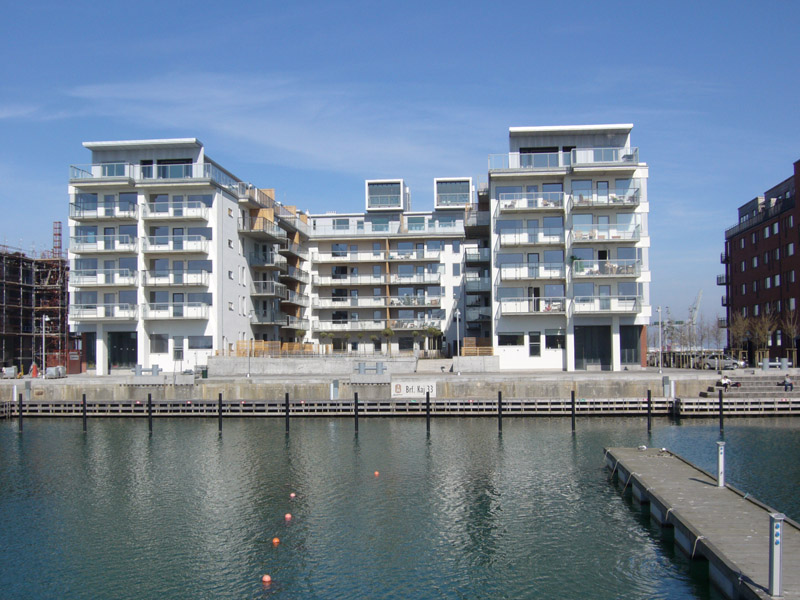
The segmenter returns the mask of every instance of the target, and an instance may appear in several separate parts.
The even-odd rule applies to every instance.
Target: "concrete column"
[[[621,346],[620,341],[619,320],[619,316],[613,316],[611,326],[612,354],[612,371],[621,371]]]
[[[145,328],[144,320],[140,319],[136,323],[137,343],[137,357],[136,364],[141,364],[145,368],[150,368],[149,345],[149,335]]]
[[[575,351],[574,328],[574,322],[569,318],[566,330],[566,370],[571,372],[575,370]]]
[[[96,373],[99,375],[108,375],[108,345],[107,334],[102,323],[98,323],[96,327]]]

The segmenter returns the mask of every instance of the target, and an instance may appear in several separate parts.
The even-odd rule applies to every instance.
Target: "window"
[[[763,258],[763,264],[765,264],[765,265],[769,263],[769,252],[765,252]]]
[[[407,336],[398,337],[398,347],[400,351],[409,351],[414,349],[414,344],[413,337]]]
[[[154,333],[150,335],[150,354],[164,354],[168,353],[168,334],[160,334]]]
[[[459,253],[460,251],[460,241],[455,239],[452,243],[452,252],[455,253]]]
[[[232,208],[228,208],[228,216],[232,218],[233,216],[233,210]]]
[[[520,346],[524,345],[524,335],[521,333],[504,333],[502,334],[498,334],[498,346]]]
[[[793,215],[790,215],[788,221],[788,223],[789,227],[793,227]]]
[[[347,243],[333,243],[332,246],[332,257],[347,257]]]
[[[746,295],[746,284],[741,284],[741,295]]]
[[[788,279],[789,283],[795,283],[795,271],[793,270],[788,273]]]
[[[746,264],[745,261],[742,261],[740,267],[740,272],[745,272],[746,268]]]
[[[753,257],[752,258],[752,267],[754,268],[758,267],[758,258],[759,257],[755,256]]]
[[[747,317],[747,307],[743,307],[742,310],[742,315],[743,317]]]
[[[779,260],[780,258],[780,248],[776,248],[774,251],[773,257],[775,260]]]
[[[781,282],[780,274],[776,274],[774,277],[774,286],[776,287],[780,286],[780,280]]]
[[[228,273],[228,278],[229,280],[233,280],[234,279],[233,275],[233,271],[231,270],[229,270]]]
[[[745,239],[744,237],[740,239],[740,248],[743,249],[745,248]]]
[[[233,240],[231,239],[229,239],[227,240],[228,248],[233,249]]]
[[[381,244],[378,242],[373,242],[373,256],[380,256],[382,252],[381,249]]]
[[[565,331],[562,329],[549,329],[545,331],[545,345],[547,349],[562,349],[566,347],[566,340]]]
[[[173,339],[173,361],[182,361],[184,353],[184,340],[183,336],[174,336]]]
[[[452,265],[453,269],[453,276],[460,276],[461,272],[461,264],[459,263],[455,263]]]
[[[751,242],[754,246],[757,242],[757,235],[754,231],[751,235]]]
[[[212,340],[212,336],[188,336],[188,347],[191,351],[192,349],[199,350],[208,350],[212,349],[213,345]]]
[[[349,219],[333,219],[333,230],[348,230],[350,227],[349,223]]]
[[[760,309],[759,305],[754,305],[753,310],[753,315],[755,316],[759,316],[760,313]]]
[[[541,356],[541,332],[537,331],[529,332],[529,356],[534,357]]]
[[[752,290],[755,294],[758,290],[758,283],[757,281],[753,281],[752,284]]]
[[[764,288],[767,289],[771,289],[771,285],[772,281],[770,277],[766,277],[764,281]]]
[[[794,297],[790,297],[788,301],[789,310],[795,310],[796,306],[796,301]]]
[[[769,226],[766,226],[763,231],[763,235],[764,239],[765,239],[769,238],[770,234],[770,230]]]
[[[228,304],[228,309],[229,311],[233,311],[234,309],[234,303],[233,301],[229,301]]]
[[[794,252],[794,242],[789,242],[791,243],[787,244],[786,251],[786,256],[793,256]]]
[[[779,231],[779,224],[778,222],[774,222],[772,226],[772,231],[773,235],[777,235]]]

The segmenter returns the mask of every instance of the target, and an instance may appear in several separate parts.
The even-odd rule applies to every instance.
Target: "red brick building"
[[[748,333],[742,347],[747,350],[750,363],[755,359],[754,321],[764,315],[772,315],[776,324],[767,346],[771,360],[789,356],[791,350],[799,348],[797,331],[785,331],[785,316],[790,310],[800,314],[800,209],[797,202],[796,190],[800,188],[800,159],[794,165],[794,175],[738,208],[738,223],[725,231],[725,249],[720,258],[726,273],[718,277],[717,284],[725,286],[725,294],[722,298],[722,305],[726,307],[726,322],[729,327],[728,344],[733,350],[730,327],[738,314],[747,319]]]

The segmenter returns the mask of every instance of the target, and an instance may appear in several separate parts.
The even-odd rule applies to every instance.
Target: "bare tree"
[[[739,312],[733,312],[729,323],[728,324],[728,330],[730,338],[731,349],[731,353],[741,350],[743,343],[747,337],[749,331],[751,327],[750,318],[742,316]]]
[[[782,338],[783,346],[787,348],[787,356],[795,362],[795,339],[800,329],[800,318],[796,310],[791,310],[787,309],[782,313],[780,321],[780,328],[782,332]]]
[[[711,323],[709,327],[709,333],[710,339],[716,349],[722,349],[724,341],[724,328],[719,326],[719,317],[717,317],[716,321]]]
[[[770,313],[765,312],[757,317],[753,317],[751,330],[753,341],[759,350],[766,351],[767,346],[772,334],[775,330],[776,326],[776,320],[774,315]]]

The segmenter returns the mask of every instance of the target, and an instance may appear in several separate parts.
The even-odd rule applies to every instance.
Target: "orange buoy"
[[[374,474],[375,477],[378,477],[379,475],[379,471],[375,471]]]
[[[286,513],[285,515],[285,519],[286,521],[290,521],[292,519],[292,515],[290,513]]]
[[[277,537],[273,537],[275,538],[272,538],[272,544],[275,546],[279,545],[280,541],[281,540]]]
[[[266,584],[271,583],[272,580],[270,575],[266,574],[261,577],[262,582]]]

